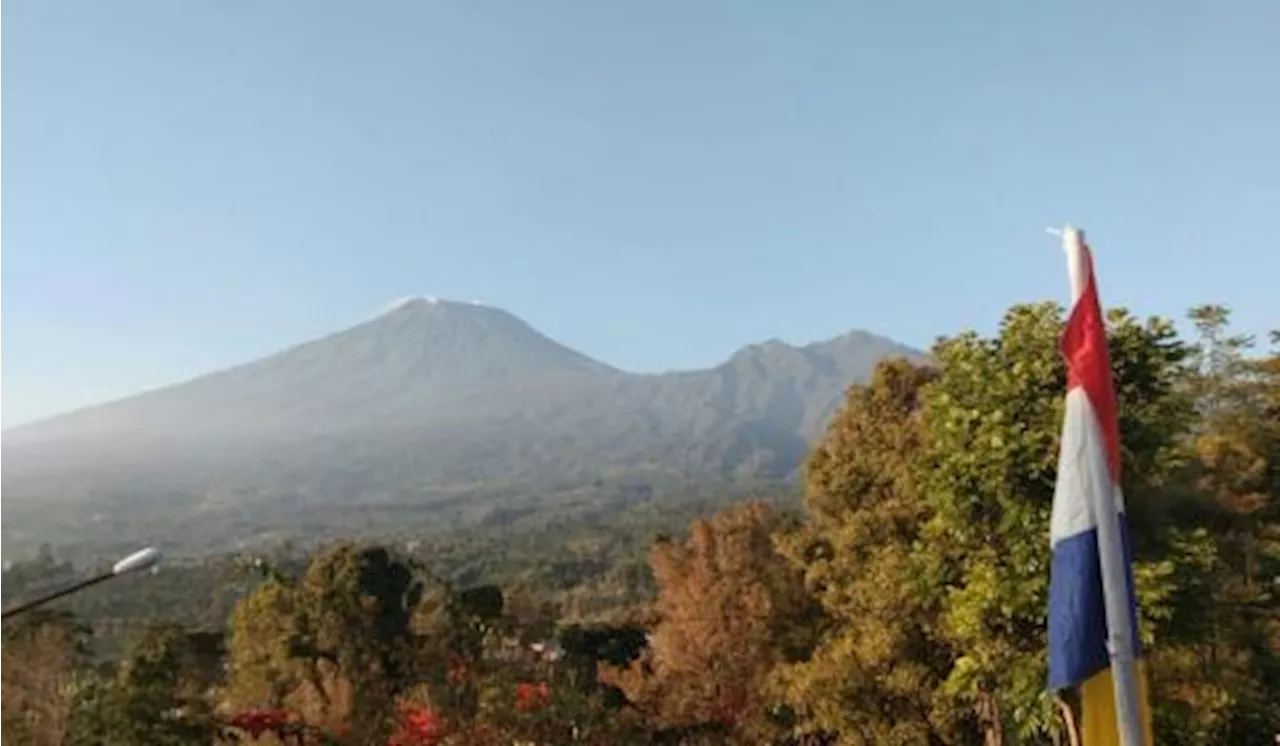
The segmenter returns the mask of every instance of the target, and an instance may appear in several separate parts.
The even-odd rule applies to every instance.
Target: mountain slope
[[[605,376],[617,371],[554,342],[509,313],[492,307],[416,298],[408,300],[375,319],[253,362],[177,385],[5,431],[5,446],[88,437],[94,438],[177,437],[196,431],[250,437],[256,432],[295,431],[307,426],[318,431],[341,430],[407,410],[447,409],[460,391],[504,388],[554,378]]]
[[[864,379],[878,360],[892,356],[921,357],[918,352],[863,331],[798,348],[775,340],[750,346],[711,369],[658,374],[621,372],[558,344],[507,312],[484,306],[418,299],[404,303],[373,320],[251,363],[144,394],[4,432],[5,539],[36,525],[51,525],[49,506],[60,506],[59,521],[83,522],[95,512],[120,530],[137,530],[140,512],[178,522],[216,513],[256,527],[287,506],[290,515],[326,506],[395,504],[430,509],[455,503],[465,494],[518,495],[560,492],[603,481],[673,479],[687,482],[784,477],[793,474],[850,383]]]

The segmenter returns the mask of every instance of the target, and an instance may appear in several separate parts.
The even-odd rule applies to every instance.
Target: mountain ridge
[[[414,506],[422,514],[472,515],[490,501],[493,509],[561,506],[595,484],[671,482],[698,484],[792,478],[851,383],[865,380],[878,361],[891,356],[924,359],[923,353],[861,329],[797,347],[775,339],[744,346],[714,367],[661,373],[632,373],[618,369],[558,343],[513,314],[490,306],[414,299],[353,326],[205,376],[3,431],[5,539],[69,530],[136,534],[162,515],[166,531],[218,516],[230,526],[266,526],[284,511],[347,516],[350,504]]]
[[[400,300],[375,317],[327,334],[289,346],[270,354],[178,382],[4,429],[5,436],[23,442],[24,436],[114,407],[166,399],[175,391],[187,393],[195,389],[207,394],[207,388],[227,384],[253,387],[256,373],[272,366],[322,365],[336,358],[346,363],[346,369],[333,372],[330,377],[341,378],[342,385],[351,385],[351,375],[359,376],[371,371],[352,371],[353,367],[377,368],[388,361],[369,359],[380,352],[390,352],[388,336],[398,343],[413,340],[415,324],[434,323],[434,331],[439,335],[444,315],[456,316],[460,310],[465,312],[471,335],[486,333],[485,327],[505,329],[506,337],[523,340],[527,346],[522,364],[543,363],[558,356],[567,367],[588,371],[613,372],[611,367],[557,343],[534,329],[514,314],[491,306],[412,297]],[[468,378],[468,371],[440,374],[452,383]],[[352,342],[355,348],[337,351],[330,349],[335,345],[345,345]],[[525,375],[538,373],[536,369],[522,371]],[[324,356],[312,355],[315,350],[324,350]],[[402,360],[401,365],[418,361]],[[319,391],[313,395],[322,396],[327,392]],[[493,360],[483,363],[492,366]]]
[[[744,344],[719,363],[699,368],[675,368],[646,371],[634,371],[617,367],[554,341],[511,312],[476,301],[465,302],[424,296],[406,296],[390,303],[376,316],[346,327],[281,349],[256,358],[151,389],[6,427],[1,430],[7,437],[18,436],[20,442],[24,434],[69,418],[145,398],[149,398],[196,384],[201,385],[232,375],[244,375],[248,371],[288,356],[300,354],[317,345],[332,343],[372,325],[394,318],[429,310],[473,309],[518,325],[581,361],[585,368],[620,375],[638,377],[651,377],[700,374],[720,368],[764,350],[820,351],[853,339],[861,343],[899,348],[914,356],[923,357],[922,353],[883,336],[861,329],[853,329],[830,338],[795,344],[775,337],[759,342]]]

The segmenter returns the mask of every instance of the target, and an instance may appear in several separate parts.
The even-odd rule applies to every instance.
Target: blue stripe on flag
[[[1107,632],[1096,527],[1059,541],[1053,546],[1048,606],[1049,628],[1049,691],[1077,685],[1110,665],[1106,642]],[[1137,634],[1137,618],[1132,576],[1132,554],[1130,534],[1126,518],[1121,514],[1121,535],[1126,565],[1129,577],[1130,622],[1135,643],[1135,655],[1141,655],[1141,644]]]

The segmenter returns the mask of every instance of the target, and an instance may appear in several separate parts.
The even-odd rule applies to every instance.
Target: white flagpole
[[[1094,502],[1092,506],[1097,525],[1098,545],[1108,637],[1108,645],[1114,689],[1118,727],[1124,746],[1146,746],[1136,661],[1136,647],[1130,622],[1129,573],[1123,550],[1120,519],[1110,472],[1107,466],[1107,455],[1095,441],[1088,477]],[[1062,232],[1074,302],[1079,302],[1088,268],[1077,265],[1082,256],[1082,233],[1067,225]]]

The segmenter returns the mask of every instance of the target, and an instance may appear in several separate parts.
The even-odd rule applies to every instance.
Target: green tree
[[[448,583],[432,578],[427,584],[420,603],[414,611],[411,624],[415,635],[416,677],[417,686],[412,698],[430,703],[433,710],[450,720],[470,724],[476,719],[480,694],[478,680],[482,673],[483,653],[501,625],[504,600],[501,590],[495,586],[481,586],[459,592]]]
[[[93,682],[80,690],[76,710],[74,742],[86,746],[195,746],[212,743],[216,731],[201,671],[203,660],[191,636],[179,625],[158,622],[149,627],[130,656],[119,665],[114,676]]]
[[[920,480],[930,513],[920,540],[918,590],[941,611],[937,634],[956,656],[941,691],[958,706],[969,706],[979,719],[987,743],[999,743],[1008,738],[1045,739],[1060,729],[1059,710],[1045,693],[1046,645],[1045,615],[1049,561],[1048,526],[1054,491],[1066,379],[1058,344],[1063,325],[1061,310],[1050,303],[1011,309],[994,339],[968,333],[940,341],[933,352],[942,372],[923,397],[928,431]],[[1148,558],[1163,554],[1159,521],[1152,516],[1161,492],[1179,468],[1179,443],[1188,426],[1190,411],[1180,391],[1187,352],[1168,321],[1154,318],[1144,324],[1119,309],[1108,314],[1112,366],[1118,399],[1123,463],[1123,490],[1139,556],[1138,577],[1145,577]],[[1163,612],[1160,604],[1147,593],[1142,607],[1148,642],[1161,630],[1154,620]]]
[[[994,338],[970,332],[938,341],[930,370],[897,362],[882,365],[869,385],[855,388],[809,461],[805,496],[811,519],[803,530],[778,541],[833,620],[810,659],[782,671],[790,697],[810,725],[835,734],[842,743],[1046,742],[1061,736],[1061,710],[1045,692],[1048,525],[1055,485],[1066,379],[1058,342],[1064,325],[1060,307],[1044,304],[1011,308]],[[1168,656],[1179,636],[1197,636],[1195,598],[1212,582],[1218,549],[1212,537],[1189,522],[1179,506],[1196,502],[1195,488],[1185,483],[1190,459],[1186,444],[1195,416],[1186,363],[1189,353],[1166,320],[1139,321],[1121,310],[1108,314],[1112,366],[1120,407],[1124,494],[1134,533],[1143,638],[1158,682],[1160,655]]]
[[[256,591],[242,600],[233,614],[230,652],[232,672],[228,698],[240,706],[286,702],[306,714],[311,724],[338,730],[351,742],[368,743],[384,739],[394,719],[397,698],[416,683],[416,641],[411,622],[421,599],[423,584],[418,571],[383,548],[341,543],[314,558],[299,581],[274,573]]]
[[[295,582],[281,576],[272,576],[237,603],[230,618],[228,633],[228,651],[229,679],[225,697],[234,710],[261,706],[278,707],[308,677],[309,665],[297,655],[305,630],[304,614],[307,601]]]
[[[1280,610],[1274,580],[1280,573],[1280,423],[1280,357],[1274,352],[1265,358],[1252,358],[1253,339],[1230,333],[1228,308],[1202,305],[1189,313],[1199,333],[1190,362],[1188,387],[1200,415],[1186,444],[1191,460],[1185,482],[1193,488],[1180,502],[1177,533],[1185,556],[1195,557],[1194,576],[1179,580],[1187,590],[1167,625],[1166,641],[1153,655],[1155,692],[1164,705],[1157,710],[1157,725],[1168,734],[1167,742],[1179,744],[1266,743],[1280,728],[1280,705],[1273,694],[1280,689]]]
[[[385,738],[396,694],[412,684],[412,632],[409,625],[422,589],[413,569],[393,557],[385,548],[342,544],[314,559],[302,582],[307,603],[306,633],[301,646],[306,656],[333,664],[350,687],[350,706],[347,719],[352,736],[368,741]]]
[[[937,625],[936,612],[908,580],[927,508],[917,482],[925,429],[920,402],[926,385],[937,377],[935,370],[898,360],[880,363],[868,384],[852,386],[822,441],[813,448],[806,467],[805,494],[808,522],[798,530],[778,535],[779,549],[802,572],[806,588],[818,598],[831,624],[809,658],[784,668],[779,676],[790,702],[810,728],[838,735],[840,744],[921,744],[946,742],[966,725],[940,711],[936,690],[951,666],[948,651],[929,636]]]

